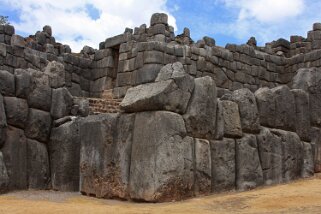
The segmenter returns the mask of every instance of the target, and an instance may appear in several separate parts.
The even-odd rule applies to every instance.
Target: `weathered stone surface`
[[[12,46],[16,46],[21,48],[25,47],[25,43],[26,44],[23,37],[19,35],[14,34],[13,36],[12,34],[11,40],[11,44]]]
[[[303,142],[303,151],[301,151],[303,154],[303,164],[301,173],[301,177],[306,178],[310,177],[314,175],[314,166],[313,149],[311,144],[306,142]]]
[[[9,178],[9,190],[25,189],[28,187],[27,166],[27,141],[23,130],[15,128],[9,125],[6,131],[6,142],[2,148],[3,158],[4,162],[6,166]]]
[[[87,117],[81,121],[80,128],[81,149],[80,150],[80,191],[84,194],[90,195],[94,195],[97,197],[104,197],[111,193],[107,190],[108,184],[105,185],[105,182],[108,181],[108,176],[112,173],[107,166],[112,163],[112,155],[111,155],[113,144],[114,139],[114,135],[117,123],[117,114],[101,114]]]
[[[151,20],[150,25],[153,26],[157,24],[168,24],[168,15],[163,13],[154,13],[151,18]]]
[[[275,104],[276,110],[274,115],[275,127],[278,128],[285,129],[283,130],[295,131],[295,117],[292,116],[295,115],[295,100],[293,95],[288,87],[289,86],[280,86],[272,89],[271,90],[274,95],[275,99]]]
[[[0,152],[0,193],[3,193],[7,191],[8,189],[9,183],[9,179],[6,166],[4,162],[3,155],[1,151]]]
[[[209,141],[202,139],[197,139],[196,137],[195,142],[195,190],[194,190],[196,195],[209,194],[211,191],[211,178],[212,174],[211,163],[211,152],[210,145]]]
[[[154,202],[179,200],[193,195],[193,139],[186,136],[184,121],[180,115],[170,112],[158,111],[160,112],[147,112],[137,113],[135,120],[131,160],[129,189],[131,198],[135,200],[140,200]],[[143,150],[145,155],[140,154]]]
[[[62,63],[54,61],[50,62],[49,62],[47,66],[44,69],[44,73],[48,75],[50,83],[50,86],[53,88],[57,88],[65,86],[65,71],[64,66]]]
[[[296,132],[303,141],[309,141],[311,140],[310,133],[311,128],[310,123],[310,116],[309,101],[309,97],[307,93],[301,89],[294,89],[290,91],[294,94],[295,102],[295,107],[296,111],[295,118]]]
[[[192,77],[185,73],[185,71],[181,69],[179,70],[172,66],[174,65],[169,64],[164,67],[161,71],[155,83],[146,84],[137,86],[128,90],[125,97],[120,105],[122,109],[126,112],[134,112],[154,110],[166,110],[181,113],[185,113],[194,85],[194,81]]]
[[[276,109],[275,103],[275,99],[274,95],[270,89],[266,87],[262,88],[259,88],[255,93],[256,98],[259,112],[260,119],[260,123],[265,126],[270,127],[274,127],[275,122],[274,120],[274,116]]]
[[[301,89],[309,93],[309,103],[310,111],[311,125],[317,126],[321,126],[321,76],[320,69],[316,68],[309,68],[305,69],[299,69],[293,79],[293,81],[292,88],[297,89]]]
[[[321,129],[316,127],[312,127],[311,130],[311,143],[314,147],[314,170],[316,173],[321,172]]]
[[[277,184],[282,182],[282,171],[283,173],[282,166],[283,155],[282,148],[282,143],[281,139],[277,136],[271,133],[271,131],[267,128],[262,127],[260,134],[257,135],[257,141],[261,164],[263,172],[263,176],[264,182],[266,185]]]
[[[227,191],[235,189],[235,180],[236,176],[235,165],[235,140],[233,139],[225,138],[221,140],[211,141],[211,149],[212,171],[212,192],[218,192]]]
[[[206,139],[213,139],[215,135],[216,114],[216,110],[217,100],[216,98],[217,94],[215,82],[208,76],[204,77],[193,80],[195,84],[193,93],[186,112],[183,117],[186,124],[186,128],[188,133],[190,133],[194,137]]]
[[[143,67],[142,67],[136,71],[134,84],[136,85],[140,84],[153,82],[157,77],[158,74],[163,66],[164,65],[158,64],[144,64]]]
[[[245,88],[234,91],[231,95],[226,96],[227,99],[236,102],[238,105],[241,121],[241,125],[244,132],[253,133],[258,133],[260,130],[259,114],[258,112],[256,100],[254,95],[249,89]],[[225,96],[224,95],[222,99],[225,97]]]
[[[41,143],[37,141],[28,139],[27,142],[27,158],[28,180],[28,185],[30,189],[45,189],[49,188],[50,175],[49,166],[49,160],[48,153],[46,145]]]
[[[26,70],[22,69],[16,69],[15,72],[15,80],[16,92],[16,96],[20,98],[27,98],[28,95],[30,90],[31,81],[31,77],[30,73]]]
[[[220,99],[217,99],[217,105],[216,120],[216,124],[215,129],[216,127],[215,134],[215,139],[218,140],[222,140],[224,136],[224,122],[223,107],[222,103]]]
[[[74,115],[79,115],[83,117],[85,117],[89,115],[89,103],[88,99],[80,98],[73,98],[73,105],[71,110],[71,114]]]
[[[28,138],[38,140],[38,141],[46,143],[48,140],[50,132],[52,119],[51,121],[51,118],[50,113],[43,111],[35,109],[29,109],[28,121],[26,127],[25,131],[26,135]]]
[[[15,86],[14,75],[9,72],[5,70],[0,70],[0,83],[1,81],[0,88],[0,93],[4,96],[14,96],[15,94]]]
[[[65,123],[57,128],[53,128],[51,132],[50,141],[48,146],[49,150],[50,163],[51,175],[51,182],[53,190],[64,191],[79,191],[79,171],[80,149],[80,145],[79,122],[74,119],[72,121]]]
[[[30,92],[28,98],[28,103],[31,108],[35,108],[40,109],[46,111],[50,111],[52,96],[52,89],[50,88],[49,79],[47,75],[42,72],[34,70],[28,69],[32,76],[32,79],[30,88]]]
[[[288,182],[295,179],[299,178],[301,176],[301,172],[303,164],[303,146],[298,135],[295,133],[276,129],[272,129],[271,132],[275,135],[280,138],[282,145],[282,170],[283,168],[282,176],[283,182]]]
[[[7,123],[10,125],[21,128],[24,128],[26,124],[28,116],[28,105],[26,100],[14,97],[4,97],[5,111],[6,113]]]
[[[246,134],[243,138],[236,140],[236,185],[237,189],[242,190],[252,189],[258,186],[263,185],[263,174],[258,151],[257,141],[255,136]]]
[[[5,142],[6,138],[6,130],[5,130],[7,126],[7,122],[6,117],[4,104],[3,97],[0,92],[0,148],[2,147]]]
[[[226,100],[222,100],[223,115],[224,121],[224,136],[227,137],[234,137],[238,138],[243,136],[241,124],[238,106],[236,102]]]
[[[51,111],[51,116],[55,119],[61,118],[70,114],[73,103],[73,99],[72,96],[69,91],[65,88],[59,88],[57,89],[53,89],[52,94]]]

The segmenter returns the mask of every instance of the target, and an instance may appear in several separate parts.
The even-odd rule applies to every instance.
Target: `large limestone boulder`
[[[260,134],[257,135],[257,141],[262,168],[264,181],[266,185],[277,184],[282,182],[282,177],[283,167],[282,163],[283,157],[282,144],[281,139],[277,136],[271,133],[271,131],[267,128],[262,127]]]
[[[184,121],[182,117],[176,113],[161,111],[155,112],[147,112],[137,113],[135,121],[132,148],[129,186],[130,196],[133,200],[156,202],[179,200],[192,196],[193,194],[194,173],[193,166],[193,138],[186,137],[186,131]]]
[[[282,147],[282,178],[283,182],[288,182],[295,179],[300,178],[303,165],[303,145],[299,137],[296,133],[292,132],[275,129],[272,129],[271,132],[279,138],[280,138]]]
[[[15,82],[14,75],[9,72],[5,70],[0,70],[0,83],[1,81],[0,88],[0,93],[4,96],[14,96],[15,94]]]
[[[28,188],[27,159],[27,140],[24,134],[23,130],[15,128],[9,125],[6,131],[6,141],[2,149],[4,163],[5,163],[9,179],[9,190],[13,190],[26,189]]]
[[[50,86],[53,88],[60,88],[65,86],[65,72],[64,65],[59,62],[54,61],[50,61],[44,69],[44,73],[48,75],[49,76]]]
[[[306,178],[310,177],[314,175],[314,164],[313,153],[313,149],[311,143],[305,142],[303,142],[303,164],[301,172],[301,177]]]
[[[37,140],[41,142],[47,143],[49,138],[51,128],[51,124],[52,120],[50,114],[48,112],[36,109],[29,109],[28,119],[25,131],[26,135],[28,138]]]
[[[185,72],[181,64],[169,64],[162,68],[157,78],[155,83],[143,84],[129,89],[120,105],[121,109],[127,112],[135,112],[155,110],[164,110],[171,111],[179,113],[183,113],[185,112],[193,90],[194,86],[194,82],[192,77]]]
[[[236,185],[237,189],[241,190],[245,190],[252,189],[261,185],[263,185],[263,174],[259,156],[259,154],[256,137],[255,135],[246,134],[240,139],[236,139]]]
[[[50,161],[51,177],[51,182],[53,190],[64,191],[79,191],[79,171],[80,149],[80,145],[79,122],[75,118],[71,118],[71,121],[70,121],[52,129],[50,139],[50,141],[48,145]]]
[[[212,171],[212,192],[218,192],[227,191],[235,189],[235,179],[236,175],[235,166],[235,139],[225,138],[221,140],[211,141],[211,149]]]
[[[314,170],[316,173],[321,172],[321,129],[316,127],[312,127],[311,130],[311,145],[313,146],[314,154]]]
[[[186,126],[187,132],[192,136],[198,138],[209,139],[213,139],[215,135],[216,114],[217,106],[217,92],[215,83],[211,77],[207,76],[199,78],[194,80],[195,84],[194,90],[189,104],[186,113],[183,115]]]
[[[238,104],[232,101],[227,100],[223,100],[222,103],[223,114],[224,126],[224,135],[225,137],[238,138],[242,137],[243,133],[242,130],[240,117],[239,112]]]
[[[81,121],[80,130],[81,145],[80,166],[80,176],[81,180],[80,187],[80,191],[85,194],[92,194],[97,196],[95,197],[129,199],[128,182],[129,184],[129,173],[131,156],[132,140],[132,135],[134,127],[135,114],[123,114],[118,116],[117,114],[107,114],[105,115],[89,116],[89,117]]]
[[[254,95],[249,89],[245,88],[234,91],[232,94],[225,95],[222,99],[227,99],[236,102],[238,105],[241,121],[241,125],[244,132],[251,133],[257,133],[260,131],[260,127],[259,116],[256,100],[255,96]]]
[[[319,68],[305,68],[303,69],[299,69],[294,77],[292,81],[292,88],[295,89],[301,89],[305,91],[309,94],[309,104],[311,120],[311,124],[315,126],[320,126],[321,124],[321,72]]]
[[[70,115],[73,104],[73,100],[72,96],[68,90],[69,89],[63,88],[59,88],[57,89],[53,89],[52,93],[52,97],[51,110],[50,110],[52,118],[58,119],[68,115]]]
[[[16,95],[17,97],[26,99],[28,96],[30,90],[31,80],[31,75],[29,71],[24,69],[16,69],[15,72],[15,79]]]
[[[195,191],[195,195],[200,195],[209,194],[211,191],[211,179],[212,175],[211,162],[211,153],[210,144],[208,140],[200,139],[195,138],[195,143]]]
[[[28,115],[28,105],[26,100],[14,97],[4,97],[5,110],[7,119],[7,123],[10,125],[21,128],[23,129],[25,126],[27,121]]]
[[[222,101],[219,99],[217,99],[217,104],[216,117],[215,134],[215,139],[218,140],[222,140],[224,136],[224,115]]]
[[[45,144],[39,142],[34,140],[28,139],[27,142],[27,158],[28,180],[28,187],[31,189],[48,189],[49,187],[50,175],[49,164],[49,160],[47,148]]]
[[[9,182],[9,177],[7,171],[6,165],[5,165],[2,152],[0,150],[0,193],[3,193],[7,191],[8,190]]]
[[[255,95],[257,102],[259,113],[260,121],[261,125],[269,127],[273,127],[275,126],[274,115],[276,111],[275,100],[274,94],[273,93],[269,88],[265,87],[263,88],[259,88],[255,93]]]
[[[0,92],[0,148],[2,147],[5,142],[6,138],[6,133],[5,133],[7,125],[5,110],[4,104],[3,97]]]

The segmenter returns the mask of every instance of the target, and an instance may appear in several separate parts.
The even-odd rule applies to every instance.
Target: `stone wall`
[[[319,45],[320,24],[315,24],[307,39],[297,36],[291,37],[291,42],[281,39],[269,43],[264,47],[257,47],[255,38],[251,38],[246,45],[227,44],[225,48],[215,45],[215,40],[208,37],[194,43],[187,28],[179,35],[175,36],[173,28],[167,24],[167,14],[153,14],[149,28],[143,25],[133,30],[127,28],[123,34],[107,39],[99,45],[99,50],[85,46],[80,53],[72,53],[68,45],[62,45],[56,41],[49,26],[26,38],[16,35],[12,26],[0,26],[0,192],[21,189],[50,189],[62,191],[78,191],[91,196],[139,201],[160,202],[176,200],[232,190],[246,190],[265,185],[277,184],[311,176],[321,170],[321,61]]]

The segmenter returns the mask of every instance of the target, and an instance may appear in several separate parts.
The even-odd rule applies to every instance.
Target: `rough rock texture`
[[[263,184],[264,180],[263,179],[263,175],[258,149],[256,137],[253,135],[246,134],[240,139],[236,139],[236,185],[237,189],[242,190],[252,189]]]
[[[4,70],[0,70],[0,83],[1,81],[0,89],[0,93],[4,96],[14,96],[15,94],[15,86],[14,75],[9,72]]]
[[[30,90],[31,80],[31,75],[29,71],[24,69],[16,69],[15,72],[15,77],[16,95],[17,97],[26,99],[28,96]]]
[[[303,164],[303,146],[298,135],[296,133],[292,132],[285,131],[281,130],[273,129],[271,130],[273,134],[280,138],[282,145],[282,176],[283,182],[288,182],[295,179],[299,178],[301,176],[301,172]]]
[[[50,161],[51,177],[51,182],[53,190],[64,191],[79,191],[79,170],[80,148],[79,122],[71,117],[71,121],[63,124],[58,127],[52,129],[50,139],[50,143],[48,144]]]
[[[309,98],[310,104],[309,106],[310,108],[311,124],[315,126],[320,126],[321,124],[321,75],[319,69],[315,68],[306,68],[304,69],[299,69],[293,79],[293,81],[292,88],[297,89],[301,89],[309,93]]]
[[[6,131],[6,142],[2,148],[3,158],[4,162],[6,166],[9,178],[9,190],[13,190],[26,189],[28,186],[27,162],[27,140],[24,134],[23,130],[15,128],[9,125]]]
[[[33,109],[29,109],[29,113],[28,120],[26,127],[25,133],[28,138],[34,139],[44,143],[48,142],[49,137],[50,133],[51,125],[52,120],[51,119],[50,113],[41,110]]]
[[[217,99],[217,103],[216,118],[216,124],[215,129],[216,127],[215,135],[215,139],[218,140],[222,140],[224,136],[224,116],[223,107],[222,103],[220,99]]]
[[[157,78],[155,83],[151,83],[137,86],[128,90],[125,97],[120,105],[122,109],[126,112],[136,112],[154,110],[166,110],[181,113],[185,112],[193,90],[194,86],[194,82],[192,77],[185,72],[181,64],[175,63],[177,64],[169,64],[162,68]]]
[[[271,133],[271,131],[267,128],[262,127],[260,134],[257,135],[257,140],[258,148],[263,174],[264,181],[266,185],[277,184],[282,182],[282,176],[283,168],[282,164],[283,156],[282,147],[282,143],[281,139],[277,136]]]
[[[60,88],[56,89],[53,89],[52,94],[52,99],[51,110],[50,110],[52,118],[58,119],[68,115],[70,115],[71,109],[73,104],[73,100],[72,96],[69,91],[65,88]]]
[[[191,134],[193,137],[207,139],[212,139],[215,135],[216,113],[217,98],[216,100],[217,92],[215,83],[211,77],[205,76],[207,77],[197,78],[194,80],[195,84],[194,90],[189,104],[186,113],[183,115],[186,125],[187,132]]]
[[[0,148],[2,147],[5,142],[6,138],[6,132],[5,134],[7,125],[5,110],[3,99],[3,97],[0,92]]]
[[[259,114],[258,112],[256,100],[254,95],[249,89],[245,88],[244,89],[240,89],[235,91],[231,94],[226,97],[226,99],[236,102],[238,105],[241,122],[241,125],[244,132],[251,133],[258,133],[260,130]]]
[[[234,138],[232,137],[239,138],[243,136],[241,124],[240,118],[239,111],[237,103],[233,102],[234,101],[223,100],[222,103],[223,112],[224,124],[224,136]]]
[[[314,149],[314,164],[315,172],[321,172],[321,129],[316,127],[312,127],[311,130],[311,145],[313,145]]]
[[[7,191],[8,189],[9,183],[9,179],[6,166],[4,162],[3,155],[1,151],[0,154],[0,193],[3,193]]]
[[[50,61],[46,67],[45,66],[44,73],[47,74],[49,76],[50,86],[53,88],[60,88],[65,86],[65,72],[64,65],[58,62],[54,61],[51,62]]]
[[[31,189],[45,189],[49,188],[50,176],[49,164],[49,160],[48,153],[46,145],[37,141],[28,139],[27,142],[27,158],[28,180],[28,187]]]
[[[219,192],[231,190],[235,189],[235,140],[233,139],[225,138],[221,140],[211,141],[211,149],[212,171],[212,192]]]
[[[27,121],[28,115],[28,105],[26,100],[17,98],[15,97],[4,97],[5,110],[7,119],[7,123],[10,125],[21,128],[23,129],[25,126]]]
[[[314,175],[314,168],[313,151],[311,143],[303,142],[303,164],[301,173],[301,177],[306,178],[310,177]]]
[[[201,139],[196,138],[195,141],[195,190],[194,190],[196,195],[209,194],[211,191],[211,178],[212,174],[211,163],[211,150],[209,141]]]
[[[160,112],[145,112],[136,114],[135,125],[133,140],[131,160],[129,189],[131,198],[135,200],[140,200],[154,202],[179,200],[193,195],[193,139],[186,136],[186,132],[184,122],[181,116],[175,113],[159,111]],[[144,155],[140,154],[144,150]]]
[[[263,88],[259,88],[255,93],[256,98],[259,112],[260,120],[260,124],[264,126],[270,127],[274,127],[275,122],[274,117],[276,109],[275,102],[275,98],[273,93],[269,88],[265,87]]]

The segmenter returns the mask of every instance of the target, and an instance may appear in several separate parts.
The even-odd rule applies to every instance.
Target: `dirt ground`
[[[321,213],[321,175],[317,175],[312,179],[302,180],[287,184],[262,188],[246,192],[241,192],[227,193],[204,197],[196,198],[181,202],[165,203],[159,204],[137,203],[98,199],[82,196],[77,193],[65,193],[50,191],[23,191],[10,193],[0,196],[0,214],[5,213],[42,214],[61,213],[65,214],[74,213],[80,214],[84,213],[102,213],[119,214],[123,213],[140,214],[147,214],[151,213],[166,214],[183,213],[181,214],[200,213],[204,214],[211,213],[225,214],[236,213],[240,214],[244,213],[248,214],[257,213],[264,214],[287,213],[291,214],[302,213],[306,214],[311,213]]]

